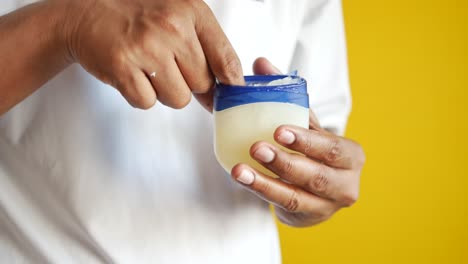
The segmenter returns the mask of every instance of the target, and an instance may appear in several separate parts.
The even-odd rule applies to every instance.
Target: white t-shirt
[[[280,250],[275,223],[267,204],[234,183],[218,164],[213,153],[212,117],[194,99],[184,110],[174,110],[158,104],[148,112],[131,108],[116,90],[104,85],[75,64],[69,67],[28,98],[0,118],[0,263],[245,263],[281,263]],[[323,126],[343,132],[350,108],[346,53],[341,6],[339,0],[230,0],[220,1],[210,0],[209,3],[240,57],[246,74],[251,74],[251,65],[256,57],[266,56],[285,73],[295,68],[308,80],[311,105]],[[0,4],[0,14],[16,9],[28,1],[2,0]]]

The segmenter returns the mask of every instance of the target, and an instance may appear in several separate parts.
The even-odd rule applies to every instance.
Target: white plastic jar
[[[249,151],[254,142],[265,141],[280,147],[274,140],[273,135],[275,131],[279,126],[287,124],[308,128],[309,122],[309,100],[307,92],[307,82],[302,78],[297,76],[275,75],[265,76],[245,76],[246,86],[217,85],[214,97],[214,145],[216,157],[223,168],[229,173],[236,164],[244,163],[272,177],[277,177],[250,157]]]

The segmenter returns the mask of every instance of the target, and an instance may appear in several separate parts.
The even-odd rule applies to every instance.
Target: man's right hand
[[[102,81],[116,87],[133,107],[145,109],[152,107],[158,100],[169,107],[182,108],[190,102],[192,92],[198,94],[197,99],[209,110],[212,105],[210,93],[214,85],[215,77],[222,83],[243,85],[244,81],[240,61],[209,7],[201,0],[137,0],[133,1],[115,0],[81,0],[79,1],[68,1],[68,17],[63,27],[71,60],[79,63],[90,73]]]

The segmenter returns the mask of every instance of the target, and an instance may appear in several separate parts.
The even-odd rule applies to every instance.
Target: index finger
[[[196,31],[204,53],[211,70],[217,79],[223,84],[236,85],[245,85],[241,63],[235,51],[227,37],[223,31],[210,8],[205,4],[201,4],[201,7],[198,12],[195,24]]]
[[[292,150],[302,153],[308,157],[317,160],[335,168],[350,169],[360,166],[364,163],[364,155],[360,146],[353,141],[318,130],[311,130],[295,126],[280,126],[275,132],[274,137],[277,142],[286,147]]]
[[[291,213],[295,213],[302,212],[312,214],[319,218],[328,217],[335,211],[337,206],[334,202],[315,195],[304,190],[296,186],[283,181],[279,179],[275,179],[253,169],[245,164],[238,164],[232,168],[231,176],[249,190],[253,192],[266,201],[276,205]]]

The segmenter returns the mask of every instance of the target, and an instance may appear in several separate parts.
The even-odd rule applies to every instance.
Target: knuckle
[[[344,207],[349,207],[353,205],[357,202],[359,196],[359,192],[355,190],[352,190],[345,192],[342,197],[342,201],[341,202]]]
[[[319,207],[314,209],[311,213],[314,219],[318,220],[320,222],[327,220],[333,216],[336,211],[336,206],[332,205],[323,205]]]
[[[330,208],[329,209],[325,209],[321,211],[318,214],[318,218],[321,220],[319,221],[324,221],[329,219],[333,216],[334,212],[334,210]]]
[[[156,102],[156,98],[154,95],[145,93],[145,92],[140,89],[133,86],[125,88],[127,92],[126,92],[128,98],[132,106],[142,109],[146,110],[149,109],[154,106]],[[131,92],[128,92],[131,89],[135,90]]]
[[[329,184],[329,180],[325,172],[325,168],[323,164],[322,164],[317,165],[317,166],[313,176],[310,179],[310,181],[308,185],[311,190],[318,192],[322,194],[326,194],[328,189]]]
[[[124,85],[119,85],[118,89],[121,93],[122,95],[132,107],[136,108],[140,106],[139,105],[136,99],[132,95],[132,91],[131,93],[130,88]]]
[[[121,91],[124,96],[130,104],[134,107],[147,110],[148,109],[155,105],[156,101],[156,97],[154,93],[145,89],[144,87],[140,87],[136,76],[130,75],[126,75],[122,81]]]
[[[261,184],[259,184],[257,188],[256,188],[259,193],[264,195],[269,193],[270,191],[271,193],[272,187],[271,183],[265,181]]]
[[[299,206],[299,195],[297,191],[296,189],[292,190],[284,206],[284,209],[289,212],[296,212]]]
[[[137,107],[142,109],[147,110],[151,108],[155,105],[156,101],[156,98],[153,96],[148,96],[142,97],[144,96],[138,96],[138,98],[136,101],[136,105]]]
[[[112,68],[118,73],[123,73],[127,65],[127,54],[120,49],[115,49],[111,51],[110,60]]]
[[[310,137],[304,136],[302,138],[303,142],[303,146],[304,150],[303,148],[305,154],[308,154],[312,152],[313,146],[312,139]]]
[[[102,71],[96,71],[92,73],[96,78],[100,80],[104,83],[110,85],[119,90],[120,89],[119,84],[116,78],[115,79],[112,73],[110,73]]]
[[[129,42],[129,48],[136,53],[138,52],[142,52],[145,54],[153,54],[157,50],[162,49],[162,43],[158,39],[160,36],[155,33],[155,22],[159,27],[165,25],[162,18],[158,15],[153,20],[153,17],[146,17],[144,16],[132,27],[136,27],[135,32],[131,34],[132,38]]]
[[[320,210],[313,213],[313,218],[321,222],[326,220],[330,217],[332,216],[330,215],[329,215],[328,211],[322,210]]]
[[[209,79],[211,78],[205,79],[199,78],[201,79],[199,79],[193,83],[192,83],[190,88],[193,92],[198,93],[205,93],[209,91],[214,85],[214,79]]]
[[[220,69],[220,73],[226,80],[231,82],[236,80],[242,77],[241,70],[241,63],[238,57],[234,54],[230,54],[225,57],[222,64]],[[227,42],[225,45],[229,45]]]
[[[358,166],[361,167],[365,164],[366,160],[366,156],[364,150],[361,145],[360,145],[356,143],[357,147],[357,151],[356,160]]]
[[[184,24],[183,20],[177,13],[170,10],[163,10],[158,14],[157,19],[159,28],[160,28],[169,33],[173,35],[175,34],[176,35],[183,36],[185,35],[181,32],[184,32]]]
[[[191,8],[191,9],[195,14],[196,16],[201,17],[205,16],[208,14],[212,14],[212,12],[209,6],[204,2],[206,1],[196,0],[189,0],[188,3]]]
[[[294,169],[294,161],[291,159],[285,159],[283,163],[282,161],[280,164],[279,170],[280,174],[287,175],[292,174]]]
[[[191,100],[191,96],[190,94],[186,94],[184,93],[179,96],[174,100],[170,104],[169,106],[175,109],[181,109],[185,107],[189,104]]]
[[[342,155],[342,145],[339,137],[334,137],[326,154],[325,156],[325,160],[330,163],[333,163],[341,159]]]
[[[135,41],[136,44],[132,47],[134,51],[135,50],[142,50],[139,52],[144,52],[144,54],[151,55],[153,55],[155,51],[156,50],[160,49],[160,46],[159,46],[157,41],[155,41],[155,35],[148,30],[149,31],[144,31]]]

